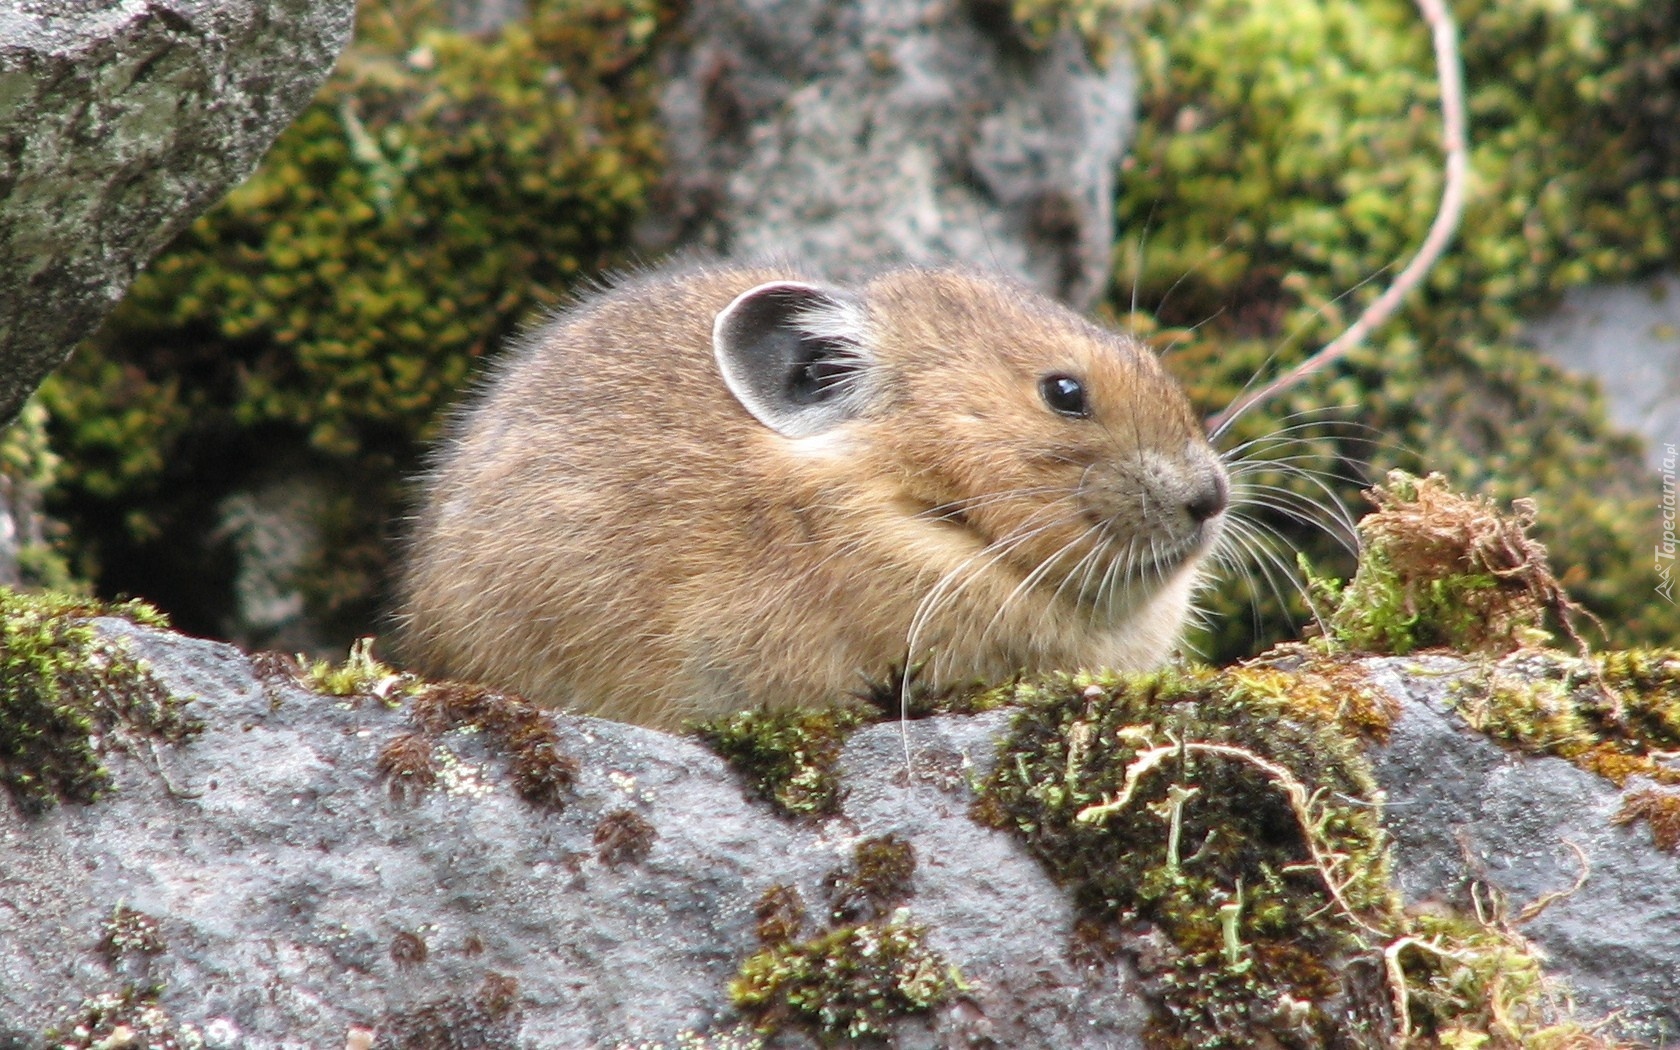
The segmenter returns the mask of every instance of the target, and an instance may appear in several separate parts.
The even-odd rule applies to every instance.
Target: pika
[[[434,674],[478,680],[578,712],[664,728],[746,707],[826,703],[911,665],[933,686],[1053,668],[1150,668],[1176,647],[1200,576],[1220,534],[1229,492],[1228,476],[1183,392],[1149,350],[1017,285],[960,270],[904,268],[843,288],[778,268],[717,267],[646,273],[585,301],[526,338],[457,416],[426,480],[399,584],[399,642],[413,663]]]

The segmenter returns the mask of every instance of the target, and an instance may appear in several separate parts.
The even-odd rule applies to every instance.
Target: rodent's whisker
[[[1094,524],[1063,544],[1054,552],[1045,558],[1018,583],[1004,598],[991,618],[980,632],[979,641],[983,643],[1020,595],[1027,590],[1038,585],[1054,568],[1064,555],[1086,541],[1094,534],[1100,535],[1101,526]]]
[[[1069,512],[1069,517],[1052,520],[1029,528],[1032,523],[1032,516],[1016,531],[1007,534],[965,559],[938,581],[922,599],[912,620],[909,635],[910,655],[915,656],[918,647],[915,643],[921,631],[943,604],[957,595],[981,572],[992,567],[1021,547],[1077,514],[1076,510]],[[1055,504],[1035,509],[1034,515],[1055,509]],[[973,572],[973,562],[985,556],[987,560]],[[964,576],[953,589],[950,585]]]
[[[1232,514],[1233,519],[1245,517],[1254,508],[1271,510],[1285,517],[1320,529],[1351,553],[1358,550],[1356,523],[1347,508],[1338,501],[1332,502],[1277,486],[1259,486],[1243,488],[1243,507]]]
[[[1227,521],[1236,550],[1231,553],[1215,552],[1220,564],[1233,566],[1253,584],[1252,572],[1257,569],[1280,606],[1287,606],[1287,592],[1292,592],[1302,597],[1314,618],[1322,623],[1322,617],[1311,592],[1299,575],[1299,567],[1280,553],[1293,547],[1283,533],[1269,523],[1236,515]],[[1258,628],[1258,606],[1253,609]]]

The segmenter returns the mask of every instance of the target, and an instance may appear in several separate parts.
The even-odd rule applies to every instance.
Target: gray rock
[[[217,625],[216,635],[252,648],[271,648],[289,652],[322,652],[330,647],[307,615],[305,599],[298,587],[298,577],[321,552],[323,542],[318,521],[321,507],[329,506],[336,489],[329,479],[300,471],[229,494],[217,506],[217,525],[208,538],[211,546],[224,546],[233,555],[233,603],[231,610]]]
[[[1110,266],[1115,174],[1133,125],[1135,74],[1127,52],[1120,46],[1106,69],[1095,67],[1075,33],[1063,31],[1042,47],[1028,46],[1010,22],[1007,5],[957,0],[864,0],[854,3],[699,0],[688,11],[684,45],[672,53],[662,109],[669,137],[672,200],[644,233],[650,247],[696,244],[729,258],[790,257],[844,280],[892,262],[931,264],[960,262],[1009,273],[1078,307],[1088,306],[1103,289]]]
[[[896,1023],[892,1046],[1138,1047],[1150,1013],[1129,963],[1072,961],[1073,915],[1065,895],[1012,836],[975,824],[967,810],[1010,719],[1007,712],[872,726],[853,734],[843,753],[844,814],[818,822],[788,821],[750,798],[718,757],[692,740],[583,717],[552,716],[561,746],[581,767],[564,811],[538,809],[511,790],[506,757],[480,733],[455,730],[435,738],[441,784],[428,793],[397,798],[377,777],[378,754],[413,725],[405,710],[314,695],[285,677],[261,677],[237,648],[103,620],[99,629],[132,649],[207,722],[203,736],[181,745],[108,741],[116,794],[93,805],[64,805],[32,819],[0,803],[0,1045],[33,1045],[45,1029],[72,1023],[95,997],[154,984],[174,1026],[213,1047],[342,1047],[359,1028],[386,1045],[472,1030],[490,1047],[751,1046],[756,1038],[729,1005],[727,984],[758,946],[756,903],[773,884],[797,887],[812,912],[807,936],[824,921],[825,876],[848,866],[860,840],[892,833],[911,843],[918,859],[907,913],[967,984],[952,1003]],[[1580,846],[1591,877],[1520,928],[1570,985],[1586,1018],[1620,1009],[1623,1032],[1660,1045],[1680,1031],[1680,858],[1655,850],[1648,829],[1612,825],[1621,793],[1564,761],[1517,756],[1466,730],[1446,704],[1467,663],[1423,657],[1369,662],[1376,684],[1406,702],[1390,743],[1372,754],[1388,803],[1400,887],[1409,901],[1463,906],[1472,878],[1504,895],[1512,911],[1575,883]],[[119,905],[156,920],[161,952],[112,960],[99,942]],[[595,839],[603,818],[629,809],[651,824],[655,837],[642,857],[607,857]],[[510,980],[512,1011],[495,1018],[471,1013],[487,981]],[[810,1037],[788,1030],[772,1046],[815,1047]]]
[[[1680,444],[1680,276],[1669,275],[1631,284],[1583,287],[1568,291],[1556,312],[1528,326],[1528,338],[1563,366],[1595,377],[1604,386],[1611,420],[1616,426],[1644,437],[1649,445],[1647,457],[1654,470],[1661,470],[1665,447]]]
[[[1648,827],[1612,824],[1624,794],[1609,782],[1562,759],[1517,755],[1470,731],[1450,708],[1451,691],[1471,667],[1454,659],[1415,657],[1372,661],[1367,666],[1377,685],[1404,702],[1403,713],[1387,746],[1372,751],[1374,773],[1388,796],[1385,823],[1394,837],[1397,878],[1407,902],[1439,902],[1470,909],[1470,884],[1477,880],[1506,898],[1511,915],[1548,894],[1569,892],[1586,863],[1587,879],[1579,890],[1553,902],[1518,930],[1543,951],[1548,972],[1567,980],[1584,1018],[1618,1013],[1624,1034],[1657,1046],[1673,1044],[1680,1035],[1680,857],[1656,849]]]
[[[350,34],[354,0],[0,0],[0,257],[8,261],[0,270],[0,422],[8,421],[41,380],[119,299],[141,266],[181,228],[251,172],[267,147],[320,86]]]
[[[1125,971],[1077,973],[1065,959],[1072,915],[1061,895],[1013,838],[970,821],[967,771],[988,761],[1002,718],[939,718],[907,727],[920,775],[907,785],[899,727],[886,725],[855,734],[844,756],[849,816],[812,824],[786,820],[744,796],[740,782],[713,753],[693,741],[584,717],[555,717],[562,745],[582,766],[570,806],[555,814],[518,799],[480,735],[455,731],[440,739],[444,788],[401,801],[376,780],[376,754],[406,727],[406,715],[369,700],[356,705],[255,676],[249,661],[233,647],[101,620],[101,630],[126,642],[208,722],[203,736],[184,744],[111,751],[116,794],[91,806],[65,805],[31,820],[0,804],[0,1045],[73,1020],[86,1000],[142,978],[163,983],[162,1008],[216,1046],[341,1047],[355,1026],[391,1036],[460,1011],[492,973],[516,979],[518,1007],[493,1045],[547,1047],[673,1044],[682,1032],[738,1033],[726,985],[756,947],[756,901],[775,882],[796,886],[817,913],[825,874],[846,865],[861,837],[894,832],[910,840],[920,857],[908,913],[971,986],[962,998],[930,1015],[900,1022],[897,1046],[970,1045],[989,1034],[1000,1046],[1137,1047],[1145,1009]],[[118,971],[97,950],[103,924],[120,904],[157,919],[164,946],[139,975]],[[644,859],[610,865],[599,856],[593,835],[605,813],[636,810],[658,835]],[[396,962],[408,933],[425,941],[425,961]]]

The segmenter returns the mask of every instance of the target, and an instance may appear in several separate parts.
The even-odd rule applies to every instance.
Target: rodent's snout
[[[1184,508],[1191,519],[1200,526],[1221,514],[1229,505],[1230,491],[1228,477],[1222,466],[1214,462],[1199,469],[1190,481],[1189,491],[1184,502]]]

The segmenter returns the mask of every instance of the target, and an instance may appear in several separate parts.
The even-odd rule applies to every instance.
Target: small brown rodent
[[[1148,350],[1012,283],[959,271],[900,268],[846,290],[770,268],[703,268],[639,276],[565,313],[514,352],[459,418],[430,475],[401,582],[400,624],[407,651],[428,672],[482,681],[576,711],[666,728],[744,707],[825,703],[918,662],[929,685],[1006,676],[1023,669],[1155,666],[1175,647],[1204,561],[1221,532],[1228,477],[1183,393]]]

